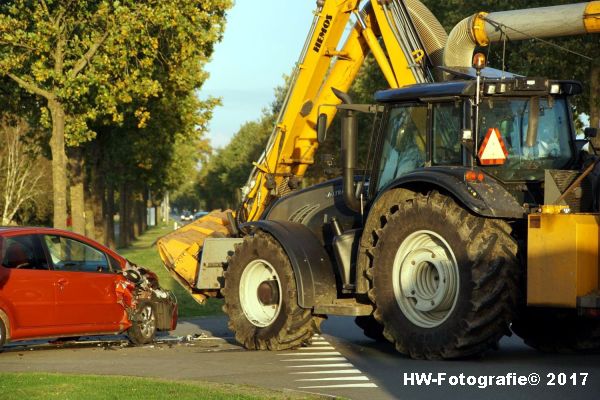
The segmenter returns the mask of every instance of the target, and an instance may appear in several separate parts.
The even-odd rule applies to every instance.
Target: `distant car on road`
[[[157,277],[153,272],[134,265],[113,251],[83,236],[70,232],[50,228],[16,227],[0,228],[0,347],[9,342],[28,339],[126,333],[133,344],[146,344],[154,339],[156,331],[176,329],[177,321],[177,303],[173,294],[159,286]]]
[[[182,214],[180,218],[181,221],[193,221],[194,217],[193,216],[189,211],[185,210]]]

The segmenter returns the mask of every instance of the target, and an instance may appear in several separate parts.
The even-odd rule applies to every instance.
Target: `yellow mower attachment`
[[[157,243],[160,256],[166,268],[171,274],[192,296],[201,305],[207,297],[217,296],[218,291],[205,291],[199,292],[196,287],[198,277],[200,257],[205,239],[211,237],[228,237],[231,231],[227,215],[230,210],[222,211],[216,210],[160,238]]]

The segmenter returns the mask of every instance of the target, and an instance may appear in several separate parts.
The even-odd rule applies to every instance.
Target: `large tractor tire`
[[[559,353],[600,353],[600,320],[579,317],[574,310],[541,309],[529,308],[513,322],[512,329],[528,346],[544,352]]]
[[[477,217],[459,206],[452,198],[433,192],[426,196],[417,194],[409,198],[399,191],[397,196],[388,196],[379,219],[378,226],[372,232],[371,264],[367,274],[373,282],[369,295],[375,306],[374,316],[384,327],[383,334],[402,353],[418,359],[449,359],[473,356],[498,347],[499,340],[506,334],[510,334],[510,324],[517,306],[519,269],[517,259],[517,244],[510,235],[510,227],[503,221]]]
[[[235,333],[236,340],[249,350],[281,350],[295,348],[310,342],[314,333],[320,331],[321,318],[311,314],[311,310],[299,307],[295,278],[289,259],[281,245],[270,235],[260,231],[254,235],[246,237],[230,258],[228,267],[225,273],[225,284],[222,291],[225,301],[223,310],[229,317],[228,328]]]

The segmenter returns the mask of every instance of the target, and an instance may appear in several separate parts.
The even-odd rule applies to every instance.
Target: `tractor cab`
[[[572,110],[568,97],[582,93],[581,83],[573,81],[556,81],[544,78],[530,78],[513,76],[506,78],[488,78],[480,75],[480,78],[415,85],[377,92],[375,96],[381,116],[380,128],[374,141],[373,159],[368,161],[370,167],[369,198],[373,199],[389,188],[423,181],[444,182],[450,192],[462,197],[458,192],[464,192],[466,201],[472,203],[476,200],[487,202],[487,208],[502,207],[493,205],[497,198],[512,197],[521,218],[530,209],[548,203],[546,186],[558,185],[563,191],[581,172],[581,145],[577,146]],[[585,202],[579,192],[579,204],[573,204],[573,209],[591,211],[591,192],[587,190]],[[514,213],[491,212],[489,216],[504,217],[520,217]],[[360,110],[362,105],[342,105],[341,108]],[[551,185],[544,184],[547,179],[554,179]]]

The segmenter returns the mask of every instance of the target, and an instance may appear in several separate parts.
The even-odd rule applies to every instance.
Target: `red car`
[[[153,341],[156,331],[175,329],[177,322],[177,303],[173,294],[159,287],[156,275],[150,271],[133,265],[113,251],[83,236],[71,232],[48,228],[8,227],[0,229],[0,347],[9,341],[39,338],[126,333],[133,344],[144,344]]]

